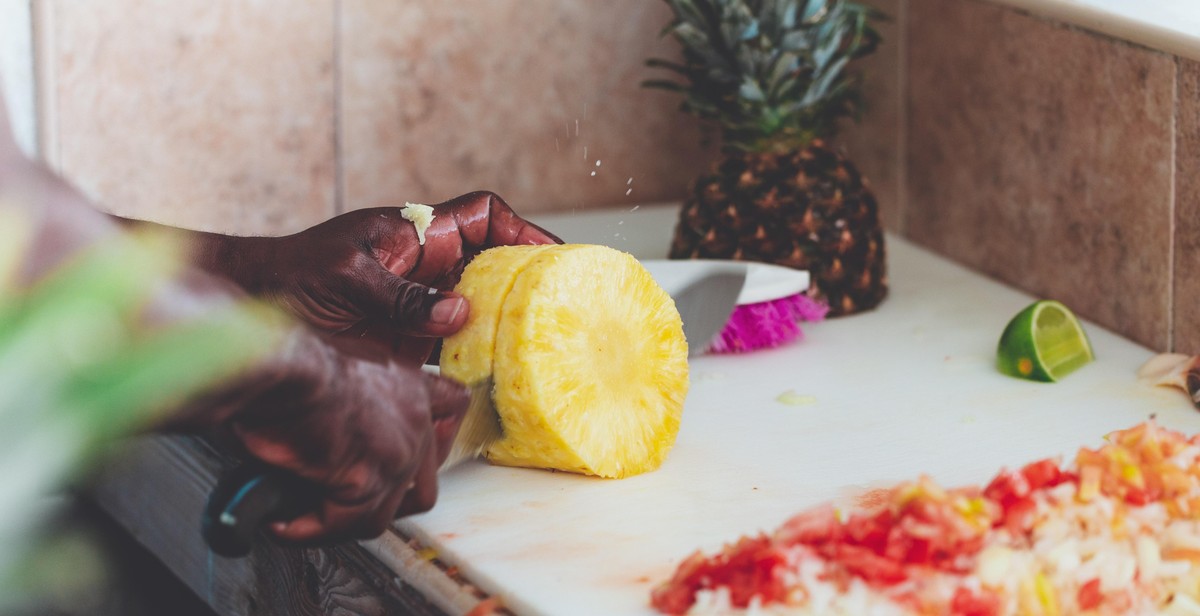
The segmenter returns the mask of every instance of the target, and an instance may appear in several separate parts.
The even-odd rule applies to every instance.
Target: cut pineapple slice
[[[518,275],[533,258],[552,246],[505,246],[490,249],[474,258],[464,272],[455,290],[467,298],[470,303],[468,318],[461,332],[444,340],[439,362],[442,374],[469,385],[479,382],[492,375],[495,343],[502,308]]]
[[[496,248],[477,256],[456,289],[471,301],[471,316],[465,329],[445,342],[441,362],[443,374],[471,384],[492,373],[494,380],[493,400],[506,436],[487,451],[488,459],[498,464],[556,469],[608,477],[624,477],[655,469],[663,462],[676,436],[688,385],[687,350],[679,315],[671,299],[633,257],[610,248],[584,245]]]

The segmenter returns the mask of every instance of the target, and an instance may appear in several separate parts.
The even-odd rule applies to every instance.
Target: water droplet
[[[596,171],[591,171],[590,175],[594,177],[595,176],[597,175]]]
[[[626,196],[628,196],[631,194],[632,190],[632,188],[629,188],[625,193]],[[636,205],[634,209],[638,209],[636,207]]]
[[[633,181],[633,177],[629,177],[627,181],[627,185],[631,185],[632,181]]]
[[[600,167],[601,165],[601,160],[597,159],[595,163],[596,167]]]

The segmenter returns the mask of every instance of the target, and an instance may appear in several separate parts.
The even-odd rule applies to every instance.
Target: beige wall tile
[[[656,73],[642,66],[647,57],[675,54],[675,44],[656,35],[670,18],[664,3],[641,0],[530,0],[472,3],[469,11],[461,3],[432,0],[401,2],[342,0],[342,121],[345,205],[349,209],[405,201],[437,202],[474,189],[495,190],[522,212],[640,203],[681,198],[690,180],[704,167],[709,154],[699,148],[696,122],[677,113],[678,99],[667,93],[643,90],[638,83]]]
[[[333,60],[334,0],[296,2],[289,0],[188,0],[168,3],[145,0],[54,0],[40,27],[49,28],[53,95],[46,108],[55,114],[50,156],[83,190],[114,211],[191,227],[247,233],[290,231],[318,221],[333,213],[335,177]]]
[[[982,3],[962,0],[911,0],[908,24],[909,108],[907,234],[931,248],[1037,295],[1059,299],[1090,319],[1159,350],[1168,345],[1174,60],[1170,57]]]
[[[876,53],[862,60],[859,67],[863,74],[865,107],[861,120],[856,124],[847,124],[838,141],[866,177],[879,203],[881,219],[887,229],[897,233],[903,230],[903,194],[901,186],[902,166],[902,90],[901,77],[905,30],[903,24],[907,0],[869,0],[865,3],[881,10],[888,18],[876,25],[883,40]]]
[[[1175,351],[1190,354],[1200,354],[1200,251],[1200,62],[1180,59],[1178,64],[1177,111],[1176,200],[1175,256],[1173,300],[1174,307],[1173,320],[1174,328],[1173,347]]]

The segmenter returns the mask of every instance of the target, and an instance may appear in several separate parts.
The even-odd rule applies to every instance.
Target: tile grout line
[[[334,194],[333,206],[335,216],[346,212],[345,193],[345,172],[343,154],[344,142],[342,98],[343,94],[342,81],[342,0],[334,0],[332,4],[334,13],[332,22],[333,26],[332,72],[333,90],[333,117]]]
[[[1170,119],[1170,158],[1168,196],[1168,252],[1166,297],[1167,301],[1167,329],[1166,351],[1172,352],[1176,349],[1175,330],[1176,306],[1175,302],[1177,243],[1178,193],[1177,189],[1180,98],[1180,83],[1183,67],[1179,58],[1174,56],[1174,77],[1172,81],[1172,111]]]
[[[57,21],[54,17],[54,10],[50,2],[41,2],[30,0],[30,29],[34,86],[36,135],[38,155],[47,166],[57,173],[62,173],[61,154],[61,142],[59,133],[57,61]]]
[[[908,187],[908,139],[909,117],[908,90],[908,16],[909,0],[899,0],[897,21],[898,29],[898,67],[897,83],[899,115],[897,137],[898,197],[900,208],[898,225],[899,236],[908,237],[909,202]]]

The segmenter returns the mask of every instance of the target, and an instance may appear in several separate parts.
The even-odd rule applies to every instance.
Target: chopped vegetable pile
[[[1052,615],[1082,612],[1200,614],[1200,435],[1190,438],[1150,422],[1110,434],[1100,449],[1081,448],[1067,468],[1054,459],[1039,460],[1016,470],[1003,470],[987,486],[945,490],[926,477],[891,488],[879,506],[846,515],[828,505],[796,515],[772,534],[743,538],[714,555],[693,554],[679,566],[673,578],[653,591],[652,606],[666,614],[700,613],[772,607],[802,613],[902,613],[984,616],[1014,613]]]

